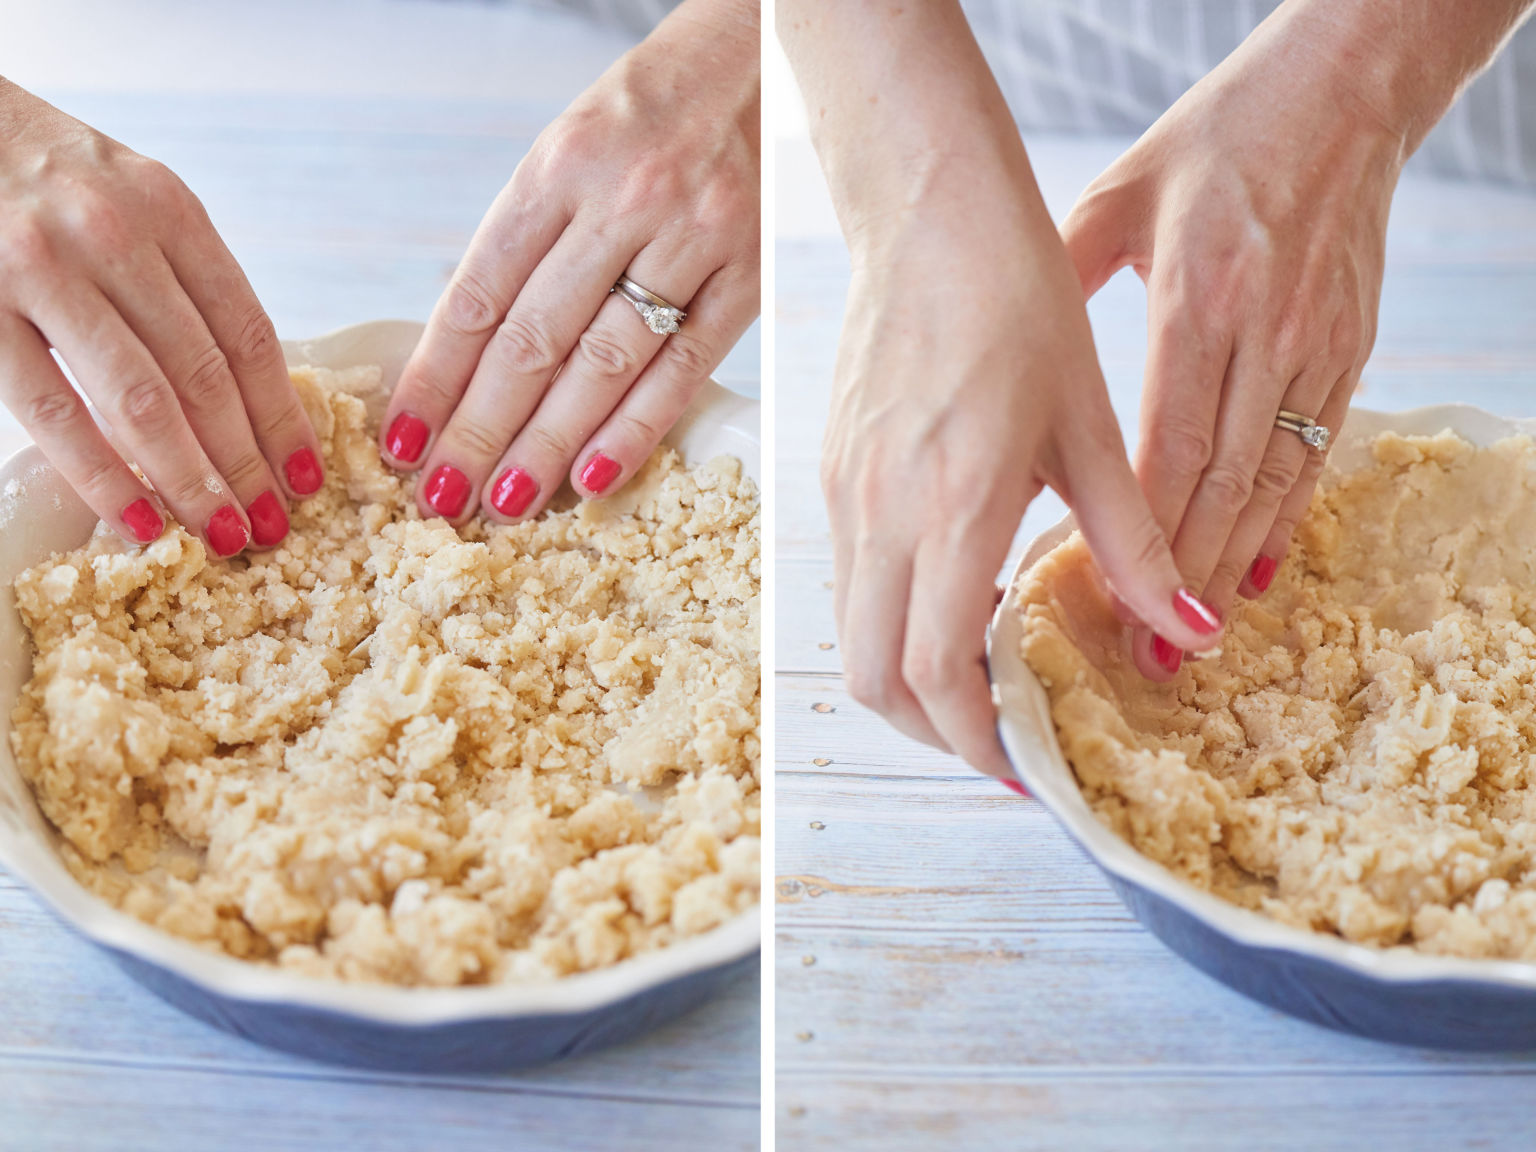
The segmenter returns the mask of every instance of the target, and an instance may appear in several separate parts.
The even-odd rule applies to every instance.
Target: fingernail
[[[263,492],[246,510],[251,526],[251,538],[260,547],[273,547],[286,536],[289,530],[289,521],[281,502],[272,491]]]
[[[1154,657],[1158,664],[1170,673],[1177,672],[1181,665],[1184,652],[1159,635],[1154,634],[1152,638],[1152,649]]]
[[[217,510],[206,523],[205,534],[209,543],[219,557],[229,557],[243,550],[249,542],[250,537],[245,524],[233,505],[226,504]]]
[[[319,490],[323,482],[323,472],[315,453],[305,446],[291,454],[285,463],[284,468],[286,478],[291,490],[301,496],[311,495]]]
[[[522,469],[514,467],[503,472],[494,485],[491,496],[492,505],[502,514],[508,517],[519,517],[528,507],[538,492],[539,486],[532,476]]]
[[[1269,587],[1278,568],[1278,559],[1261,554],[1253,561],[1248,573],[1248,580],[1254,589],[1262,593]]]
[[[1022,784],[1015,780],[1009,779],[1002,779],[1000,782],[1006,787],[1018,794],[1027,797],[1029,794]]]
[[[393,458],[405,463],[413,463],[418,460],[429,438],[430,430],[424,421],[409,413],[401,413],[394,421],[390,427],[385,444]]]
[[[122,512],[121,519],[139,542],[147,544],[158,539],[164,531],[164,520],[148,498],[141,498],[128,505]]]
[[[426,483],[425,494],[428,504],[443,517],[451,520],[457,518],[463,511],[470,493],[470,485],[466,476],[455,467],[444,465],[435,470]]]
[[[579,474],[580,483],[589,491],[599,495],[609,486],[622,470],[621,465],[599,451],[593,455]]]
[[[1181,588],[1175,593],[1173,601],[1175,609],[1183,621],[1196,631],[1205,634],[1215,633],[1221,629],[1221,617],[1210,607],[1198,599],[1186,589]]]

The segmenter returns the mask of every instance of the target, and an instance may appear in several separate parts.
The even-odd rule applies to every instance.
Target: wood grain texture
[[[972,773],[963,763],[903,738],[845,693],[832,614],[832,555],[816,470],[849,263],[837,239],[810,234],[778,242],[778,589],[776,708],[776,1123],[781,1149],[1178,1149],[1526,1149],[1536,1136],[1536,1056],[1434,1053],[1379,1044],[1301,1023],[1245,999],[1185,964],[1136,924],[1097,871],[1040,806]],[[1378,344],[1358,402],[1388,409],[1459,399],[1518,416],[1536,412],[1536,198],[1507,190],[1409,178],[1394,205]],[[1089,306],[1102,365],[1122,427],[1134,432],[1146,339],[1144,291],[1132,275],[1120,275]],[[1058,219],[1087,181],[1116,155],[1121,142],[1039,140],[1030,151]],[[1031,508],[1013,552],[1062,514],[1050,495]],[[798,204],[795,220],[825,221],[821,206]]]
[[[351,1],[319,6],[284,0],[260,15],[269,25],[252,34],[253,11],[217,5],[177,15],[161,0],[146,2],[158,21],[153,32],[135,25],[129,7],[92,0],[4,0],[0,5],[7,72],[69,112],[170,165],[200,197],[284,336],[312,336],[341,325],[387,317],[425,319],[482,215],[536,134],[604,65],[569,14],[510,18],[503,5]],[[412,1077],[327,1067],[273,1052],[196,1022],[156,999],[60,924],[10,876],[0,875],[0,1150],[187,1149],[755,1149],[759,1130],[759,979],[744,976],[702,1009],[632,1044],[513,1076]],[[748,393],[758,390],[755,331],[720,372],[721,381]],[[197,54],[195,65],[157,83],[134,70],[134,50],[155,41],[142,66],[178,52]],[[459,73],[498,53],[535,62],[469,78]],[[0,413],[0,454],[8,455],[28,441],[14,421]],[[414,60],[412,75],[392,78],[374,66],[403,56]],[[596,33],[610,55],[624,47],[616,32]],[[333,74],[315,75],[326,54],[344,57]],[[283,37],[328,36],[283,52]],[[519,35],[496,50],[486,40],[510,28]]]

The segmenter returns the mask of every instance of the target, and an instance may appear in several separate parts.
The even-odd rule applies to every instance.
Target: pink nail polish
[[[1177,672],[1182,664],[1183,652],[1160,635],[1154,634],[1152,638],[1152,650],[1154,658],[1160,666],[1170,673]]]
[[[1278,569],[1278,562],[1276,558],[1261,554],[1253,562],[1248,573],[1249,582],[1255,590],[1261,593],[1268,589]]]
[[[391,425],[386,440],[387,449],[395,459],[404,463],[415,463],[420,457],[430,435],[430,430],[424,421],[410,413],[401,413]]]
[[[122,521],[130,530],[140,543],[150,543],[158,539],[164,531],[164,522],[161,515],[147,498],[140,498],[126,507],[121,516]]]
[[[452,520],[462,514],[470,493],[471,487],[467,477],[453,466],[443,465],[436,469],[427,481],[424,491],[427,503],[444,518]]]
[[[205,535],[218,557],[229,557],[243,550],[249,542],[250,538],[246,525],[233,505],[226,504],[213,513],[205,528]]]
[[[323,484],[323,471],[315,454],[310,448],[304,447],[291,454],[284,465],[285,476],[291,490],[301,496],[309,496],[318,491]]]
[[[1028,797],[1029,794],[1022,784],[1015,780],[1009,779],[1002,779],[1000,782],[1006,787],[1018,794],[1018,795]]]
[[[579,480],[583,487],[594,494],[599,495],[615,480],[622,470],[621,465],[599,451],[593,455],[579,474]]]
[[[502,515],[512,518],[519,516],[527,509],[539,491],[539,486],[532,476],[522,469],[514,467],[504,471],[494,484],[491,495],[491,503]]]
[[[1221,617],[1210,607],[1202,602],[1186,589],[1181,588],[1174,594],[1173,603],[1176,611],[1182,620],[1197,632],[1204,634],[1213,634],[1221,629]]]
[[[289,521],[282,503],[272,491],[266,491],[259,496],[247,507],[247,516],[251,525],[251,537],[255,544],[264,548],[274,546],[289,533]]]

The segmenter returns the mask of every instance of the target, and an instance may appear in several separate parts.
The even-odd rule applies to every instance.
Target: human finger
[[[578,493],[595,496],[621,488],[645,462],[758,313],[758,280],[755,269],[749,277],[728,269],[722,269],[709,277],[691,300],[685,325],[665,342],[609,416],[576,453],[570,480]],[[597,487],[594,468],[612,472],[613,476]]]
[[[121,280],[104,284],[109,299],[171,383],[186,420],[213,465],[244,510],[251,529],[251,544],[259,548],[273,548],[289,533],[286,496],[257,444],[229,361],[170,267],[156,251],[152,260],[138,262]]]
[[[161,244],[173,272],[225,358],[237,386],[254,439],[275,477],[280,479],[287,496],[299,500],[315,494],[325,481],[320,443],[292,383],[273,323],[257,298],[239,265],[211,224],[190,231],[185,239]]]
[[[1296,482],[1281,503],[1255,558],[1239,586],[1239,593],[1247,598],[1256,598],[1267,590],[1286,555],[1295,529],[1307,511],[1327,460],[1327,452],[1309,451]],[[1349,404],[1360,373],[1358,365],[1334,390],[1316,417],[1316,422],[1330,429],[1331,440],[1337,440],[1347,415]]]
[[[912,556],[890,536],[880,538],[865,530],[855,547],[839,644],[843,655],[845,685],[853,699],[877,712],[910,738],[944,750],[950,750],[903,679],[903,649],[911,594]]]
[[[599,229],[572,224],[531,274],[485,349],[467,389],[425,457],[416,503],[425,516],[440,516],[456,523],[474,512],[477,505],[473,499],[508,446],[538,408],[553,380],[608,297],[610,288],[633,258],[635,249]]]
[[[495,519],[506,521],[537,513],[558,488],[578,456],[578,450],[608,418],[655,355],[682,332],[668,335],[666,329],[677,327],[678,317],[650,306],[649,321],[626,294],[611,291],[581,334],[559,373],[523,426],[513,430],[498,460],[481,475],[468,474],[483,483],[482,504]],[[625,277],[684,313],[690,312],[694,295],[716,264],[707,248],[657,240],[646,245],[629,263]],[[625,463],[600,451],[589,455],[578,470],[576,492],[587,497],[617,490]],[[440,445],[447,451],[461,418],[472,422],[492,415],[479,409],[488,402],[472,390],[444,433]],[[691,314],[680,321],[685,328],[691,321]]]
[[[535,269],[551,254],[572,220],[569,213],[547,197],[527,194],[521,174],[516,172],[485,215],[449,284],[437,302],[422,337],[402,373],[381,423],[380,448],[395,468],[410,470],[420,466],[434,436],[445,426],[468,387],[487,348]]]
[[[1309,446],[1294,430],[1272,426],[1263,457],[1254,476],[1252,496],[1237,521],[1204,590],[1204,598],[1219,610],[1226,612],[1239,585],[1250,569],[1271,529],[1282,503],[1296,485],[1310,455],[1320,455],[1317,448]],[[1314,379],[1322,376],[1325,370],[1306,372],[1291,385],[1281,403],[1280,410],[1309,416],[1321,407],[1322,398],[1333,389],[1319,390]]]
[[[1015,777],[999,740],[985,657],[985,634],[995,606],[995,578],[1012,535],[1009,525],[975,520],[964,511],[950,521],[943,532],[928,534],[919,544],[913,565],[911,598],[902,653],[901,678],[944,743],[977,770],[1005,781]]]
[[[92,418],[83,400],[59,371],[46,342],[31,324],[13,315],[0,319],[0,401],[21,423],[50,462],[101,520],[133,544],[147,544],[163,534],[164,520],[150,492],[115,451]]]
[[[1179,651],[1205,651],[1217,643],[1221,619],[1185,585],[1166,538],[1126,458],[1118,427],[1100,384],[1100,396],[1082,405],[1073,424],[1058,431],[1058,489],[1072,508],[1091,551],[1108,584],[1135,616],[1155,631],[1172,650],[1154,664],[1137,663],[1153,679],[1166,679],[1179,669]]]
[[[184,525],[200,533],[215,555],[226,557],[239,553],[251,542],[250,525],[230,486],[215,468],[187,420],[175,390],[143,344],[99,289],[91,287],[72,290],[66,306],[56,294],[42,294],[32,321],[42,335],[58,351],[173,515]]]

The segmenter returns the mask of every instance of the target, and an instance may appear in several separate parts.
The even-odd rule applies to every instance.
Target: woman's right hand
[[[832,413],[823,454],[823,478],[835,545],[835,607],[849,690],[912,737],[959,754],[984,773],[1011,777],[998,740],[984,657],[984,636],[995,601],[995,580],[1028,503],[1048,484],[1070,503],[1106,581],[1133,612],[1178,646],[1196,651],[1214,646],[1220,623],[1184,589],[1165,538],[1132,472],[1098,364],[1078,279],[1035,188],[1020,144],[1017,156],[935,172],[925,192],[853,239],[854,274],[837,366]]]
[[[0,78],[0,399],[99,518],[133,543],[158,538],[165,524],[156,498],[105,437],[49,353],[55,349],[170,512],[221,556],[276,544],[288,533],[287,500],[313,495],[323,482],[318,441],[288,377],[272,324],[195,196],[170,172]]]

